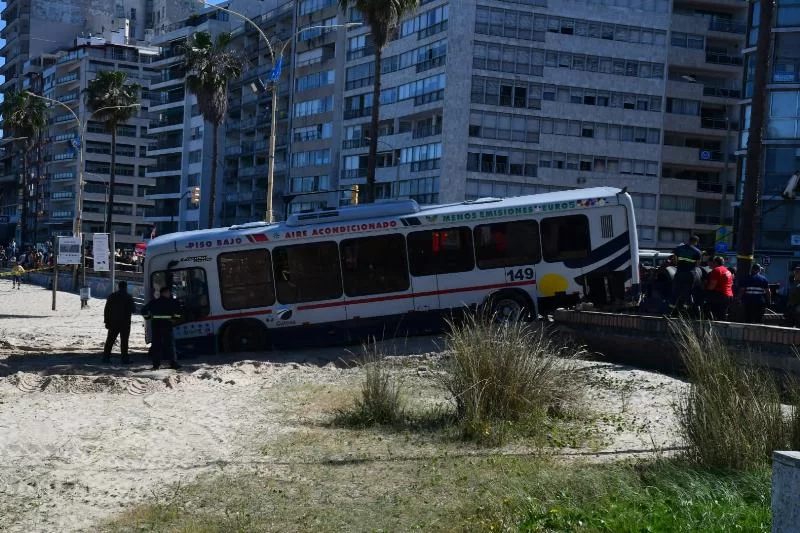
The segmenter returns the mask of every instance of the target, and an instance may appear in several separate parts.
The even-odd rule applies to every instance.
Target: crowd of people
[[[771,284],[765,276],[763,266],[755,262],[748,273],[738,274],[734,266],[726,266],[725,258],[701,251],[698,247],[699,237],[693,236],[690,241],[677,247],[665,263],[656,268],[644,273],[645,300],[642,305],[643,311],[662,314],[683,314],[715,320],[737,320],[748,323],[762,323],[767,309],[780,306],[783,311],[784,323],[800,328],[800,265],[794,268],[788,286],[779,299],[776,284]]]
[[[31,270],[50,267],[52,264],[54,253],[52,242],[48,242],[34,246],[29,245],[24,248],[17,245],[15,239],[11,239],[11,241],[4,246],[0,248],[0,268],[11,268],[16,264],[27,270]]]

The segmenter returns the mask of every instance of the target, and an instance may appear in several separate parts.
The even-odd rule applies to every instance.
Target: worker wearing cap
[[[142,315],[151,322],[152,345],[150,351],[153,363],[153,370],[160,369],[161,359],[169,359],[171,368],[176,369],[181,368],[177,361],[173,345],[173,324],[181,318],[181,311],[180,304],[172,298],[170,286],[164,286],[159,291],[159,297],[152,300],[142,308]]]
[[[792,275],[787,288],[787,302],[786,319],[790,326],[796,327],[800,327],[800,264],[792,269]]]
[[[677,259],[676,272],[673,281],[672,292],[673,308],[680,310],[686,307],[695,307],[694,294],[700,283],[700,277],[698,265],[703,253],[696,247],[699,242],[699,237],[693,235],[688,244],[684,243],[679,246],[673,251]]]
[[[19,290],[21,286],[22,277],[25,272],[24,268],[18,263],[16,259],[12,259],[11,263],[12,285],[12,290],[15,286]]]
[[[743,304],[745,315],[745,322],[753,324],[762,323],[766,306],[771,304],[771,295],[768,280],[762,275],[763,267],[759,264],[753,264],[750,275],[745,277],[739,284],[739,291],[738,296]]]

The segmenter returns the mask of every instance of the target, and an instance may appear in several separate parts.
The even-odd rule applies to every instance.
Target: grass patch
[[[557,343],[543,326],[514,321],[499,323],[484,316],[471,315],[464,322],[452,323],[446,342],[450,355],[443,364],[443,372],[435,374],[435,378],[450,395],[456,407],[456,415],[466,438],[497,443],[504,441],[508,429],[540,426],[547,417],[566,413],[575,407],[582,394],[582,385],[578,379],[572,361],[583,352]]]
[[[550,469],[542,472],[533,480],[520,482],[521,504],[517,511],[522,517],[514,527],[522,531],[583,531],[718,532],[741,531],[756,532],[770,530],[770,470],[766,468],[744,473],[722,473],[695,469],[690,466],[667,462],[654,463],[584,466],[575,470]],[[507,523],[488,520],[485,525],[496,530]]]
[[[196,532],[241,531],[500,531],[507,530],[536,531],[769,531],[770,515],[769,497],[770,477],[768,469],[726,474],[696,469],[684,464],[662,462],[638,464],[558,465],[535,458],[498,456],[454,456],[412,460],[327,462],[280,465],[261,471],[210,475],[170,493],[166,498],[134,508],[102,527],[106,531],[173,531]]]
[[[676,408],[681,430],[688,446],[688,455],[691,460],[706,467],[745,470],[769,464],[772,451],[785,448],[789,443],[791,427],[784,418],[781,406],[781,392],[776,380],[764,370],[742,361],[737,361],[724,343],[712,329],[683,319],[671,323],[672,333],[678,345],[691,382],[690,390]]]

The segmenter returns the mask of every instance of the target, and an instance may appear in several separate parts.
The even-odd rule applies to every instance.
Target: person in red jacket
[[[708,277],[706,289],[708,300],[708,304],[707,308],[709,316],[712,320],[726,320],[729,308],[733,298],[733,276],[726,266],[724,266],[724,259],[718,255],[712,261],[713,268]]]

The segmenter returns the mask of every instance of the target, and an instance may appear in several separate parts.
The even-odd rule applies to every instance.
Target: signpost
[[[79,265],[81,261],[81,250],[82,236],[76,237],[63,237],[59,238],[58,245],[57,263],[65,265]]]
[[[94,268],[95,272],[109,272],[109,233],[93,233],[93,254]]]

